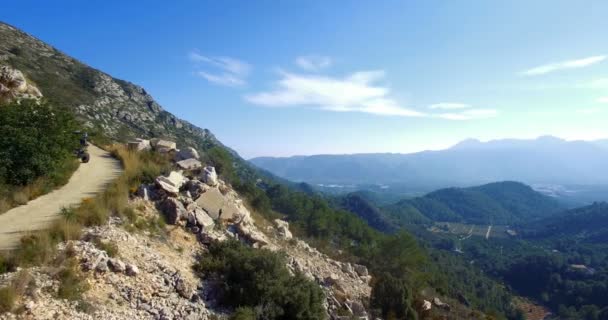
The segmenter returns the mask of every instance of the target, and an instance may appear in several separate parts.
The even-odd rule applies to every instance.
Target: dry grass
[[[9,287],[0,288],[0,314],[11,311],[14,307],[17,296],[14,289],[13,288],[9,286]]]
[[[6,185],[0,186],[0,214],[5,212],[17,206],[26,204],[29,201],[37,198],[42,195],[46,194],[67,183],[74,172],[78,167],[78,162],[74,160],[67,162],[54,173],[51,175],[39,178],[30,184],[25,186],[8,186]]]
[[[18,299],[18,297],[24,294],[30,285],[32,281],[32,277],[30,273],[25,270],[21,270],[13,279],[10,285],[6,287],[0,288],[0,314],[11,311],[14,309]]]

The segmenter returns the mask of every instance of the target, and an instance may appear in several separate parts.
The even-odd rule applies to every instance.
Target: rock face
[[[204,168],[203,175],[203,181],[207,184],[211,186],[215,186],[218,185],[218,177],[215,168],[211,166],[208,166]]]
[[[28,82],[21,71],[13,68],[7,65],[0,65],[0,103],[23,99],[38,99],[42,97],[40,90],[35,86]]]
[[[25,93],[34,96],[40,96],[40,92],[52,98],[58,104],[71,108],[87,127],[98,127],[108,136],[113,139],[127,141],[139,136],[143,132],[149,133],[175,140],[186,145],[222,145],[209,130],[200,128],[180,119],[163,109],[144,88],[126,81],[120,80],[84,64],[26,33],[6,24],[0,23],[0,66],[8,66],[12,69],[18,69],[27,81],[26,84],[36,84],[36,90],[33,86],[25,89]],[[20,81],[16,87],[23,91],[23,85]]]

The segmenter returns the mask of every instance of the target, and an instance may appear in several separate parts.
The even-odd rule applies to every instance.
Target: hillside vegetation
[[[563,205],[554,199],[536,192],[530,187],[518,182],[498,182],[470,188],[454,188],[442,189],[417,198],[403,200],[395,204],[381,208],[396,221],[403,224],[418,223],[424,223],[434,221],[463,222],[474,224],[510,224],[538,219],[549,216],[563,209]]]
[[[65,184],[78,165],[73,153],[78,146],[78,136],[72,132],[78,128],[75,118],[69,110],[43,102],[32,100],[23,101],[0,105],[0,214],[14,206],[25,203],[31,199],[48,192],[58,186]]]

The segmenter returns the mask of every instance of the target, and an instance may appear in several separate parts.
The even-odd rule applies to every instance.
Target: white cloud
[[[608,56],[602,55],[600,56],[593,56],[581,59],[564,61],[542,65],[521,72],[522,75],[527,76],[532,76],[541,75],[557,71],[569,69],[581,68],[590,66],[601,62],[605,60]]]
[[[226,57],[211,57],[202,55],[195,51],[189,53],[189,59],[194,63],[196,68],[200,69],[194,73],[210,82],[222,85],[231,86],[238,86],[243,85],[247,82],[245,80],[251,70],[251,66],[245,62],[234,58]],[[211,72],[207,70],[199,70],[203,68],[212,68],[216,71]]]
[[[585,115],[590,115],[599,113],[603,111],[601,108],[583,108],[585,109],[580,109],[576,110],[577,113]]]
[[[244,97],[249,103],[269,107],[310,107],[326,111],[341,112],[358,112],[386,116],[421,117],[451,120],[470,120],[488,118],[496,116],[498,111],[491,109],[474,108],[468,104],[460,103],[438,103],[427,107],[435,111],[423,112],[400,104],[390,93],[390,89],[381,83],[385,76],[384,71],[380,70],[354,72],[344,77],[335,77],[324,75],[299,74],[281,71],[279,73],[280,77],[275,84],[275,89],[269,91],[254,93]]]
[[[340,78],[325,76],[295,74],[281,71],[281,78],[276,82],[276,90],[252,94],[245,97],[246,100],[254,104],[272,107],[284,107],[307,106],[329,111],[344,112],[360,112],[380,115],[418,117],[426,114],[399,105],[390,95],[390,89],[376,83],[384,77],[384,71],[369,71],[355,72],[344,78]]]
[[[466,109],[471,108],[471,105],[466,104],[462,103],[443,102],[441,103],[434,104],[427,107],[430,109],[451,110]]]
[[[324,69],[332,65],[332,60],[330,57],[317,55],[308,55],[306,56],[301,56],[296,58],[296,64],[301,68],[307,71],[318,71]]]
[[[597,99],[597,102],[600,103],[608,103],[608,96],[606,97],[602,97]]]
[[[468,120],[483,119],[495,117],[498,115],[498,111],[493,109],[469,109],[464,111],[445,113],[439,114],[434,116],[444,119],[451,120]]]

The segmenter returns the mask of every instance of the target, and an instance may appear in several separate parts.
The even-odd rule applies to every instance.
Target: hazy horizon
[[[486,143],[507,140],[528,141],[532,141],[547,137],[556,138],[568,142],[584,141],[587,142],[608,141],[608,137],[603,137],[596,139],[568,139],[551,135],[539,135],[539,136],[528,138],[514,138],[510,137],[495,139],[482,140],[474,138],[467,138],[445,147],[433,149],[425,149],[408,152],[364,152],[342,153],[329,153],[307,154],[298,154],[279,156],[274,156],[262,155],[253,157],[245,158],[247,160],[258,158],[285,158],[298,157],[319,156],[323,156],[327,155],[331,156],[338,155],[350,155],[373,154],[402,154],[404,155],[428,151],[440,151],[449,149],[463,142],[471,140],[475,140],[482,143]]]

